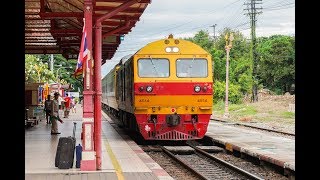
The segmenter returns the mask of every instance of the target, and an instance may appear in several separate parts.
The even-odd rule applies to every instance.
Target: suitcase
[[[75,147],[76,140],[75,138],[76,122],[74,122],[73,132],[73,136],[65,137],[60,137],[59,140],[56,154],[55,161],[55,167],[57,167],[60,169],[67,169],[72,168],[74,159]]]
[[[80,168],[80,164],[82,157],[82,147],[80,144],[76,146],[76,168]]]

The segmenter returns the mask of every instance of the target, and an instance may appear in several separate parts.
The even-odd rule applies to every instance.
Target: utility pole
[[[232,42],[234,38],[232,32],[228,38],[228,34],[225,35],[226,45],[225,47],[227,55],[226,62],[226,87],[225,108],[224,118],[229,118],[228,105],[228,92],[229,76],[229,53],[232,47]]]
[[[257,102],[258,100],[258,92],[257,94],[258,89],[257,70],[257,64],[258,58],[257,60],[256,43],[256,31],[255,33],[256,25],[256,15],[262,13],[262,11],[259,11],[263,8],[261,7],[257,8],[256,5],[258,4],[262,4],[262,2],[257,2],[263,0],[246,0],[250,2],[246,3],[243,4],[248,6],[247,7],[245,10],[246,10],[249,12],[245,14],[250,17],[251,35],[251,53],[253,65],[253,70],[252,74],[253,82],[252,93],[252,97],[251,101],[253,102]]]
[[[215,36],[216,38],[215,33],[215,28],[217,24],[215,24],[209,27],[213,27],[213,34],[214,32],[213,39],[213,46],[215,49]],[[212,60],[212,77],[214,77],[214,60]]]
[[[54,72],[53,71],[53,67],[54,63],[53,54],[51,54],[50,63],[50,71]]]
[[[213,25],[209,27],[213,27],[213,31],[214,35],[213,36],[213,41],[215,45],[215,37],[216,39],[215,32],[215,27],[218,25],[216,24]]]

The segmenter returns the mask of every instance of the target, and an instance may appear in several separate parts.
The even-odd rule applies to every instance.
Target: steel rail
[[[183,166],[194,173],[195,174],[202,179],[207,180],[209,180],[200,173],[185,163],[177,157],[167,149],[165,147],[161,146],[160,147],[163,151],[164,152],[169,156],[178,162]]]
[[[188,143],[185,143],[196,150],[196,152],[197,152],[217,162],[237,172],[240,174],[244,175],[244,176],[249,178],[252,179],[259,180],[263,180],[263,178],[261,178],[240,168],[229,163],[223,160],[213,156],[212,155],[197,147]]]

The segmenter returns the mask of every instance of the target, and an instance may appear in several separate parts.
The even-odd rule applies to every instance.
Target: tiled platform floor
[[[128,138],[123,139],[106,120],[107,116],[103,113],[102,122],[102,169],[98,171],[82,171],[78,168],[66,169],[59,169],[54,166],[55,155],[59,137],[68,136],[72,136],[73,122],[77,122],[76,135],[77,144],[82,143],[80,138],[81,134],[82,112],[81,105],[77,105],[77,113],[70,112],[69,118],[62,118],[65,122],[62,124],[58,123],[59,130],[62,134],[58,135],[51,135],[50,133],[51,125],[47,125],[45,120],[43,120],[37,125],[31,128],[25,130],[25,175],[26,179],[35,180],[39,179],[44,180],[55,179],[53,180],[78,179],[84,180],[115,179],[173,179],[166,172],[145,153],[141,149],[141,148]]]

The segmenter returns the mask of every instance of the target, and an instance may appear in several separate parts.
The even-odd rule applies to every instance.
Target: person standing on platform
[[[76,113],[75,105],[76,105],[75,97],[72,96],[71,99],[71,109],[72,113]]]
[[[64,107],[65,101],[64,103],[64,98],[59,95],[59,100],[58,98],[59,106],[59,115],[61,118],[63,112],[64,115]]]
[[[46,122],[47,124],[51,124],[50,120],[49,117],[50,119],[51,109],[51,104],[52,102],[50,94],[48,96],[47,94],[47,99],[45,101],[44,106],[44,110],[46,114]]]
[[[54,98],[51,102],[51,115],[50,117],[52,125],[51,130],[51,134],[60,134],[60,132],[58,132],[58,127],[57,122],[58,120],[61,124],[62,123],[64,122],[60,119],[59,114],[59,103],[58,101],[59,97],[59,93],[57,92],[54,93]]]
[[[76,114],[77,103],[78,105],[78,99],[74,98],[74,105],[75,103],[74,107],[74,111]]]
[[[59,97],[58,101],[59,103],[59,109],[62,110],[63,110],[64,99],[60,96]]]
[[[64,97],[65,105],[64,114],[64,118],[68,118],[70,110],[71,103],[71,99],[68,95],[67,93],[65,99]]]

